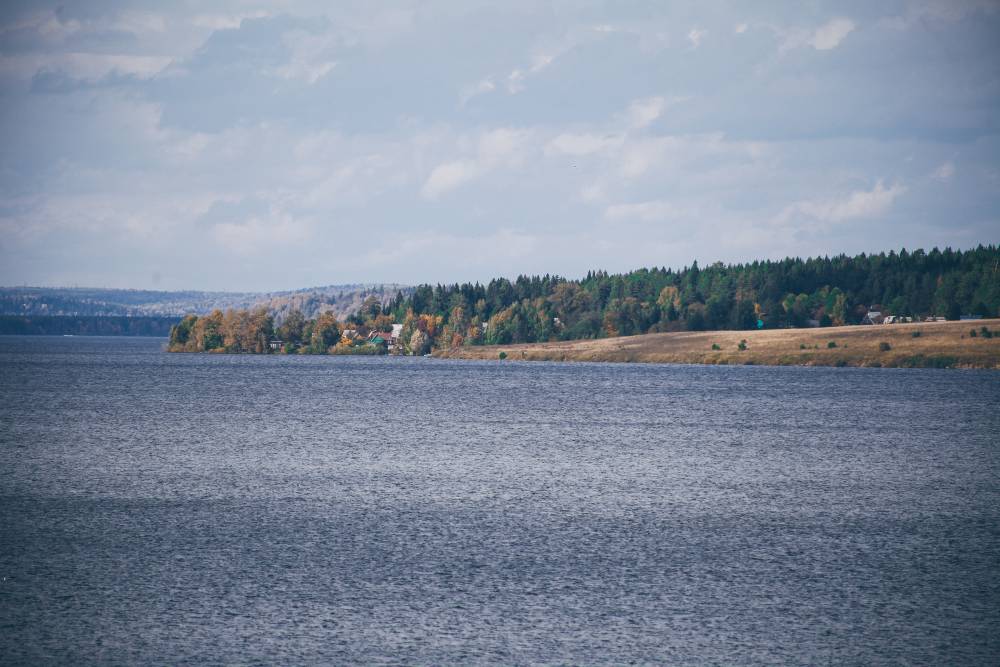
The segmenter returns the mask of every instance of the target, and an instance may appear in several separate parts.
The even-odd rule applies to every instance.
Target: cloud
[[[624,141],[624,135],[587,133],[561,133],[547,143],[545,149],[546,155],[564,154],[575,156],[582,156],[611,151],[620,147]]]
[[[312,86],[336,67],[335,50],[338,45],[335,35],[325,32],[316,33],[300,29],[296,29],[284,33],[281,38],[289,53],[287,61],[280,65],[266,69],[267,72],[288,80],[300,80]]]
[[[678,216],[684,212],[672,202],[660,200],[653,200],[636,203],[617,204],[606,207],[604,213],[605,217],[610,220],[627,220],[634,219],[643,222],[661,222]]]
[[[477,139],[475,156],[444,162],[434,168],[421,189],[421,194],[424,198],[433,200],[497,168],[516,166],[524,159],[527,148],[528,131],[511,128],[497,128],[481,133]]]
[[[816,30],[809,42],[816,50],[829,50],[837,47],[846,36],[855,29],[855,25],[853,21],[843,18],[836,18],[825,24]]]
[[[931,175],[932,179],[944,182],[951,180],[954,175],[956,170],[955,165],[952,161],[947,161],[934,170]]]
[[[516,270],[566,272],[667,263],[890,248],[905,234],[908,246],[990,241],[1000,195],[997,94],[991,64],[1000,17],[984,3],[906,1],[896,13],[925,17],[908,32],[879,19],[889,12],[860,6],[848,19],[832,2],[796,7],[722,5],[700,15],[666,2],[642,7],[612,3],[568,13],[531,3],[503,12],[457,3],[418,3],[392,11],[377,3],[344,4],[231,2],[192,12],[166,2],[149,11],[135,0],[100,0],[50,12],[9,6],[0,11],[0,78],[4,94],[0,192],[0,282],[50,282],[62,277],[147,287],[149,265],[176,266],[179,286],[254,289],[300,286],[309,274],[324,282],[382,279],[358,258],[400,240],[409,247],[377,268],[404,282],[455,279],[448,252],[483,251],[464,275],[477,280]],[[260,205],[198,224],[215,202],[259,201]],[[490,257],[491,242],[531,251],[515,259]],[[254,261],[218,261],[220,246]],[[928,30],[941,48],[927,49]]]
[[[692,28],[687,35],[687,39],[690,43],[692,49],[697,49],[700,45],[703,39],[707,34],[708,31],[696,28]]]
[[[629,126],[633,129],[638,129],[646,127],[660,116],[667,105],[666,100],[662,97],[652,97],[633,101],[630,105],[627,113]]]
[[[895,184],[887,188],[880,179],[871,191],[861,190],[852,192],[844,198],[819,201],[800,201],[784,208],[775,220],[779,224],[786,224],[802,217],[825,222],[838,222],[861,218],[872,218],[885,214],[891,207],[895,200],[907,192],[907,188],[901,184]]]
[[[519,262],[536,253],[543,246],[537,236],[505,227],[481,236],[431,232],[419,234],[405,233],[393,237],[391,243],[382,245],[364,254],[358,266],[372,266],[391,271],[402,262],[421,261],[430,254],[448,257],[452,270],[458,269],[465,273],[470,269],[475,273],[480,267],[484,257],[501,259],[511,268],[507,272],[524,270],[524,266],[515,266]]]
[[[831,50],[835,48],[852,32],[856,29],[856,25],[852,20],[845,18],[835,18],[813,30],[799,27],[793,28],[781,28],[774,25],[768,27],[783,39],[778,53],[784,53],[791,50],[808,46],[816,50]]]
[[[484,78],[478,82],[469,86],[464,87],[460,95],[460,106],[464,106],[474,97],[492,92],[496,89],[496,85],[491,78]]]
[[[476,162],[468,160],[459,160],[441,164],[434,168],[420,192],[425,198],[433,200],[450,191],[477,177],[481,171]]]

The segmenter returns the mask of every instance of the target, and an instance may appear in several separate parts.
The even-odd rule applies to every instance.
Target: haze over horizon
[[[615,273],[641,267],[941,247],[968,248],[1000,239],[1000,2],[785,3],[760,9],[729,1],[694,7],[677,3],[504,3],[346,3],[331,12],[325,3],[182,2],[165,9],[157,3],[111,0],[74,6],[18,1],[0,7],[0,170],[0,284],[268,292],[329,284],[481,281],[524,273],[579,277],[598,267]]]

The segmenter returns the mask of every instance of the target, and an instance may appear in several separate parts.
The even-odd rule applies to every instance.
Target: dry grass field
[[[663,333],[603,339],[500,346],[463,347],[435,352],[436,357],[462,359],[498,359],[502,351],[508,360],[629,362],[755,365],[817,365],[828,366],[978,368],[1000,369],[1000,319],[889,325],[750,331],[722,331]],[[994,334],[987,338],[979,331],[984,326]],[[969,334],[974,328],[978,334],[974,337]],[[739,348],[743,340],[745,349]]]

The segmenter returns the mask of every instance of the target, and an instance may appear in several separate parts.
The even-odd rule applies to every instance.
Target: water
[[[0,657],[4,664],[85,663],[345,663],[998,664],[1000,647],[1000,373],[972,371],[461,362],[424,359],[169,355],[155,339],[8,337],[0,339]]]

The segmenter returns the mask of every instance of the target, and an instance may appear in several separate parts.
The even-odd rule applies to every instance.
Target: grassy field
[[[889,325],[750,331],[721,331],[664,333],[603,339],[500,346],[472,346],[436,351],[436,357],[462,359],[498,359],[502,351],[511,361],[580,361],[760,365],[810,365],[833,366],[970,368],[1000,369],[1000,319]],[[979,331],[984,326],[994,334],[988,338]],[[974,328],[977,336],[969,335]]]

